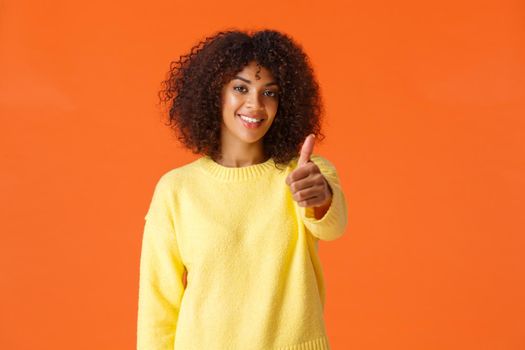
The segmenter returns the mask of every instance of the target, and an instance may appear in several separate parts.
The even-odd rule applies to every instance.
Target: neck
[[[268,160],[268,159],[264,153],[262,141],[249,144],[241,142],[223,142],[221,144],[221,157],[215,161],[220,164],[227,167],[243,167],[262,163]]]

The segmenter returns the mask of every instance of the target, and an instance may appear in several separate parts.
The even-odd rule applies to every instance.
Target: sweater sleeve
[[[161,178],[156,187],[145,220],[140,263],[139,294],[137,328],[137,350],[173,350],[180,304],[184,292],[183,275],[185,269],[180,255],[171,214],[174,205],[173,194],[165,178]]]
[[[321,156],[313,154],[310,159],[319,167],[321,172],[326,179],[333,193],[331,205],[328,210],[322,218],[316,219],[314,213],[314,208],[304,207],[299,207],[302,217],[305,226],[312,235],[319,239],[329,241],[337,239],[343,235],[346,227],[348,218],[346,201],[335,167],[328,160]]]

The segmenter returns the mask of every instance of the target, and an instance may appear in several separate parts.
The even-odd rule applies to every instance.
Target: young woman
[[[322,270],[317,252],[319,240],[333,240],[343,235],[347,222],[346,202],[335,168],[326,158],[313,154],[314,138],[323,139],[320,130],[321,100],[317,83],[307,57],[298,44],[285,34],[270,29],[251,33],[236,31],[219,32],[199,43],[172,65],[159,97],[169,105],[169,121],[182,143],[201,157],[190,163],[167,172],[158,180],[146,218],[141,252],[137,346],[139,350],[155,350],[264,349],[325,350],[330,348],[323,317],[325,294]]]

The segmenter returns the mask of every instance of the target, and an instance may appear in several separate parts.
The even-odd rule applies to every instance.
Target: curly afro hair
[[[179,57],[179,60],[171,62],[167,78],[163,82],[159,96],[161,103],[167,104],[169,117],[167,124],[174,130],[179,140],[194,153],[207,155],[214,159],[220,159],[221,152],[220,137],[222,118],[221,88],[253,60],[270,71],[276,80],[280,89],[277,113],[273,122],[263,139],[263,146],[265,155],[273,158],[276,164],[286,164],[298,155],[302,143],[308,134],[313,133],[318,141],[324,140],[324,136],[321,131],[321,117],[323,110],[319,87],[307,56],[296,42],[285,34],[274,30],[263,30],[250,33],[236,30],[218,32],[195,45],[188,54]]]

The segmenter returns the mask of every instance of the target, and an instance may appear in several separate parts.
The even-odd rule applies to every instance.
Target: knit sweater
[[[220,165],[207,156],[165,173],[157,182],[145,221],[140,262],[137,343],[138,350],[293,350],[330,350],[324,322],[325,287],[318,252],[318,240],[330,241],[342,237],[347,223],[347,209],[345,199],[335,167],[323,157],[313,154],[311,159],[320,169],[333,192],[332,203],[322,218],[316,220],[313,208],[300,207],[293,199],[290,189],[285,182],[287,175],[297,167],[297,157],[280,171],[271,157],[267,162],[244,167],[231,168]]]

